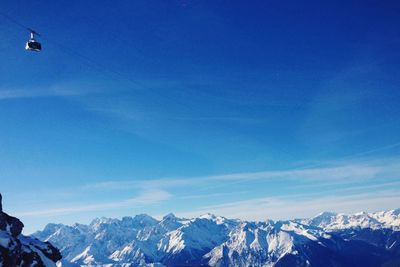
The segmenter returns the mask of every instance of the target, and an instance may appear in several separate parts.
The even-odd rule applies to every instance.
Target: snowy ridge
[[[366,228],[377,229],[388,228],[396,230],[400,230],[400,209],[385,211],[371,213],[361,212],[349,215],[343,214],[338,214],[330,212],[324,212],[310,219],[301,220],[299,221],[305,224],[322,228],[327,231],[344,229],[355,228]]]
[[[50,224],[33,236],[56,245],[62,253],[64,266],[82,266],[96,265],[119,266],[329,266],[378,266],[391,261],[400,260],[400,214],[399,210],[371,213],[359,213],[348,215],[325,212],[309,219],[300,219],[285,221],[252,222],[229,219],[211,214],[207,214],[191,219],[179,218],[169,213],[161,221],[144,214],[120,219],[98,218],[88,225],[76,224],[70,226],[59,224]]]

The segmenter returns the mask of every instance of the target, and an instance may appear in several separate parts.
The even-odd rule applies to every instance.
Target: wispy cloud
[[[180,121],[203,122],[207,122],[224,123],[228,123],[247,124],[260,124],[265,123],[265,120],[257,118],[246,117],[240,116],[223,116],[215,117],[210,116],[206,117],[177,117],[173,118],[173,120]]]
[[[76,205],[66,206],[61,208],[53,209],[46,209],[33,211],[21,212],[16,212],[16,216],[33,217],[43,217],[61,215],[77,213],[83,212],[96,211],[107,210],[119,208],[128,207],[133,205],[138,206],[142,206],[154,204],[163,201],[170,199],[172,195],[166,191],[160,190],[150,190],[145,192],[144,192],[135,197],[118,201],[109,202],[97,204]]]
[[[232,174],[183,178],[172,178],[145,180],[107,181],[82,185],[77,192],[81,194],[90,194],[107,193],[113,191],[123,191],[128,192],[134,188],[144,192],[134,198],[98,204],[74,204],[55,209],[45,209],[19,213],[20,216],[48,216],[93,211],[109,210],[133,206],[143,206],[166,201],[170,203],[184,199],[210,198],[220,201],[225,196],[242,194],[241,199],[252,198],[244,201],[229,203],[217,206],[205,206],[192,214],[197,214],[207,212],[212,212],[233,217],[250,218],[255,218],[259,215],[274,218],[281,218],[306,215],[309,210],[313,215],[316,210],[325,210],[346,211],[345,207],[363,207],[357,199],[362,198],[361,192],[382,192],[389,189],[398,188],[400,183],[397,179],[400,168],[400,162],[396,159],[359,163],[351,163],[337,166],[271,171],[238,173]],[[258,193],[261,198],[254,198],[254,194],[249,193],[253,182],[266,182],[271,185],[278,181],[283,186],[289,190],[283,190],[279,197],[275,194],[271,195],[267,198],[262,198],[262,194]],[[390,201],[396,201],[395,194],[391,193],[387,198],[382,194],[369,195],[369,197],[374,198],[384,207],[393,206]],[[250,186],[245,189],[226,191],[229,186],[237,183],[242,183]],[[313,193],[294,195],[293,190],[300,192],[313,192]],[[374,208],[373,202],[367,202],[371,204],[366,208]],[[349,201],[344,195],[351,196]]]
[[[67,83],[62,83],[50,85],[44,85],[40,87],[18,88],[8,88],[0,87],[0,100],[27,98],[51,97],[74,96],[89,94],[98,92],[104,89],[93,84],[79,82],[69,82]]]
[[[313,216],[322,211],[331,211],[347,213],[352,213],[360,211],[375,211],[384,209],[392,209],[399,208],[400,198],[400,192],[395,190],[381,191],[361,194],[341,196],[331,196],[315,198],[300,198],[300,195],[294,199],[290,198],[258,198],[204,207],[200,210],[179,213],[178,215],[186,217],[192,217],[209,212],[232,218],[238,218],[250,220],[281,219],[289,219]]]
[[[272,180],[277,179],[281,180],[310,182],[314,181],[330,183],[351,182],[366,180],[378,177],[379,175],[386,174],[386,175],[395,174],[400,170],[400,164],[390,161],[383,162],[355,163],[338,166],[328,167],[320,167],[300,169],[281,170],[275,171],[249,172],[196,177],[172,178],[144,180],[110,181],[83,185],[81,189],[88,190],[96,189],[101,190],[115,190],[131,188],[169,188],[185,186],[202,185],[214,187],[221,183],[225,185],[228,183],[238,183],[259,180]]]
[[[189,178],[160,178],[162,179],[140,180],[113,181],[107,181],[103,182],[86,184],[81,186],[80,190],[103,190],[107,191],[112,190],[122,190],[134,188],[144,189],[145,188],[167,188],[184,186],[196,184],[200,180]]]
[[[63,96],[76,95],[76,92],[74,92],[66,90],[58,90],[54,88],[50,88],[48,89],[0,89],[0,100],[12,99],[25,98],[35,98],[39,97],[58,96]]]
[[[213,198],[217,197],[234,195],[237,196],[237,195],[246,194],[250,192],[248,191],[233,191],[235,192],[217,193],[200,194],[192,195],[185,195],[177,196],[181,199],[195,199],[208,198],[212,197]]]

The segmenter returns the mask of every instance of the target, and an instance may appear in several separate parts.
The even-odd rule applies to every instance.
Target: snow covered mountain
[[[385,211],[380,212],[370,213],[362,212],[350,215],[331,213],[333,212],[324,212],[311,219],[300,220],[301,223],[322,228],[325,230],[329,231],[345,229],[354,228],[366,228],[377,229],[388,228],[396,230],[400,230],[400,209],[395,210]]]
[[[20,220],[7,214],[2,211],[1,194],[0,195],[0,266],[8,267],[21,266],[31,266],[38,267],[45,266],[47,267],[56,266],[56,262],[61,259],[61,254],[57,249],[47,242],[38,241],[38,239],[22,235],[21,233],[24,226]]]
[[[285,266],[388,266],[400,266],[400,209],[389,211],[348,215],[324,212],[310,219],[299,219],[288,221],[275,221],[253,222],[234,220],[208,214],[192,219],[177,218],[172,214],[167,215],[161,220],[157,220],[147,215],[140,215],[118,219],[99,218],[94,220],[88,225],[75,224],[71,226],[59,224],[48,224],[45,229],[34,234],[39,239],[50,242],[59,248],[63,256],[63,266],[99,265],[116,266]]]

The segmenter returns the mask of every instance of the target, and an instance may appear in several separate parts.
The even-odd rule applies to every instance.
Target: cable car
[[[35,39],[35,34],[40,35],[38,34],[32,30],[30,30],[30,38],[26,43],[25,49],[29,51],[31,51],[40,52],[42,48],[40,43]]]

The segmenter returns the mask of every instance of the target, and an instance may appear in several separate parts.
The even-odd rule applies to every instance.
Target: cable
[[[22,28],[23,29],[30,31],[32,31],[32,29],[22,24],[10,16],[2,12],[0,12],[1,17],[2,16],[9,21]]]
[[[160,96],[164,98],[171,98],[169,94],[160,94],[160,92],[152,90],[152,88],[138,81],[132,79],[128,77],[122,73],[108,68],[92,59],[68,47],[61,43],[51,39],[46,36],[41,35],[43,40],[44,39],[58,47],[66,53],[79,59],[87,66],[107,74],[113,74],[119,77],[119,79],[127,81],[136,87],[138,86],[142,88],[150,91],[154,94],[158,94]],[[373,153],[393,148],[400,146],[400,143],[395,143],[383,147],[361,152],[354,154],[348,155],[340,158],[340,160],[356,158]],[[28,31],[33,32],[39,35],[38,33],[25,25],[21,23],[7,14],[0,12],[0,15],[12,23],[21,28]],[[318,167],[326,165],[325,163],[321,163],[317,164],[316,163],[312,164],[308,164],[304,166],[297,168],[299,170]],[[184,105],[188,107],[188,105]]]
[[[42,37],[42,39],[46,40],[50,43],[52,43],[60,48],[65,52],[80,59],[85,61],[85,62],[90,64],[91,65],[85,64],[90,67],[96,66],[97,70],[107,73],[112,74],[119,76],[122,79],[124,79],[131,83],[132,83],[145,89],[153,89],[137,81],[131,79],[127,77],[123,74],[117,71],[108,68],[103,65],[84,55],[74,50],[69,48],[61,43],[54,40],[50,39],[47,37]]]
[[[170,100],[172,99],[170,94],[164,94],[138,81],[132,79],[128,77],[122,73],[111,69],[80,53],[68,47],[63,44],[52,39],[45,35],[38,33],[29,27],[21,23],[7,14],[0,11],[0,15],[12,23],[21,28],[30,32],[33,32],[38,35],[43,39],[50,43],[52,43],[63,51],[71,56],[78,58],[82,63],[91,68],[95,70],[110,75],[114,80],[115,78],[126,81],[132,85],[137,90],[139,86],[141,89],[145,89],[145,93],[149,91],[153,94],[164,99],[167,98]],[[156,101],[154,98],[151,100],[157,104],[159,104],[162,102]],[[191,107],[185,103],[179,103],[186,107]],[[117,76],[113,78],[112,76]]]
[[[96,66],[100,69],[106,69],[106,68],[95,61],[86,56],[75,51],[70,49],[64,45],[49,38],[45,36],[42,36],[36,31],[19,22],[10,16],[0,11],[0,15],[21,28],[34,33],[40,36],[51,43],[53,43],[57,46],[61,48],[65,51],[71,55],[78,57],[92,64]],[[129,81],[134,83],[143,87],[147,87],[145,85],[133,80],[129,79],[128,78]],[[122,74],[113,70],[107,70],[107,71],[117,75],[121,77]],[[127,79],[127,77],[123,77],[121,78]]]

